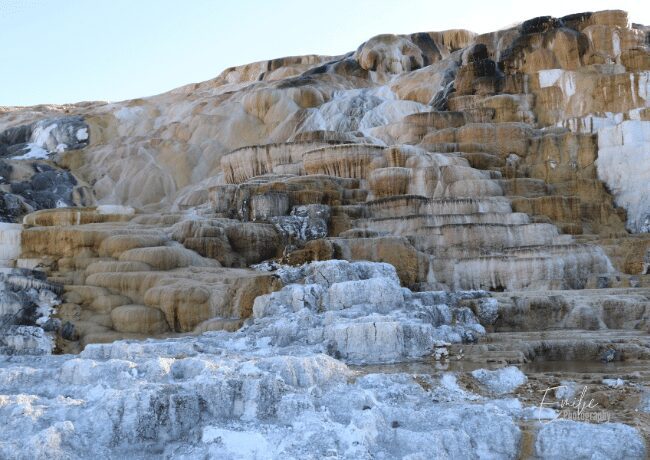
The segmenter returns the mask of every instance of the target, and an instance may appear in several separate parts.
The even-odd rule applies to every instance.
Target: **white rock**
[[[527,377],[516,367],[511,366],[495,370],[479,369],[473,371],[472,376],[490,391],[496,394],[505,394],[513,391],[520,386],[527,382]]]
[[[573,399],[578,392],[578,383],[571,381],[561,381],[559,386],[555,390],[555,399],[569,400]]]
[[[602,382],[605,385],[616,388],[624,386],[626,382],[623,379],[617,378],[613,379],[603,379]]]
[[[328,291],[329,297],[327,308],[338,310],[352,307],[358,305],[370,305],[380,313],[387,313],[401,306],[404,301],[404,297],[399,284],[394,279],[382,277],[356,281],[350,281],[342,282],[331,285]]]
[[[639,409],[644,412],[650,413],[650,392],[646,391],[645,390],[640,399]]]
[[[0,335],[0,353],[23,354],[39,355],[50,354],[54,345],[52,337],[39,327],[31,326],[10,326],[3,329]]]
[[[27,144],[28,151],[22,155],[16,156],[11,159],[18,160],[30,160],[47,159],[50,154],[48,151],[37,145],[32,143]]]
[[[219,450],[223,450],[223,455],[230,458],[241,459],[263,458],[269,456],[271,449],[265,438],[260,433],[247,431],[237,431],[208,426],[203,429],[201,441],[204,443],[214,443],[219,446]]]
[[[542,459],[556,460],[593,459],[624,460],[645,459],[646,450],[643,438],[637,430],[629,426],[617,423],[590,424],[565,420],[556,420],[542,426],[538,434],[535,444],[535,451],[537,456]]]

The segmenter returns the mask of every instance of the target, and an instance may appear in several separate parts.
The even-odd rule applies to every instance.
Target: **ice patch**
[[[557,126],[566,128],[573,132],[580,133],[597,133],[602,129],[610,126],[614,126],[624,121],[625,117],[625,113],[618,113],[606,112],[602,114],[597,115],[591,114],[581,117],[577,117],[564,120],[557,123]],[[630,111],[629,115],[630,119],[634,119],[635,115],[634,111]],[[638,111],[635,116],[638,118]]]
[[[645,106],[650,108],[650,99],[647,97],[650,93],[650,71],[638,72],[638,96],[645,100]]]
[[[574,398],[578,391],[578,386],[576,382],[570,381],[561,381],[559,386],[555,391],[555,398],[558,399],[569,400]]]

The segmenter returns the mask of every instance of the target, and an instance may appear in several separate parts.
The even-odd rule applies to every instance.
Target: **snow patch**
[[[25,154],[11,158],[17,160],[30,160],[47,159],[50,154],[49,152],[38,145],[34,143],[28,143],[27,146],[28,150]]]
[[[618,423],[608,423],[598,424],[582,423],[566,420],[557,420],[544,425],[539,432],[534,451],[539,459],[572,459],[581,458],[619,460],[644,459],[646,450],[643,439],[635,428]]]
[[[78,141],[84,141],[88,140],[89,137],[88,130],[87,128],[82,128],[78,130],[77,129],[76,135],[75,135]]]
[[[506,402],[480,401],[455,385],[426,375],[416,378],[406,374],[370,374],[351,379],[353,373],[340,362],[324,355],[282,354],[231,351],[224,332],[177,339],[92,345],[78,356],[51,356],[37,362],[20,357],[0,358],[0,416],[6,422],[0,433],[0,457],[34,458],[34,447],[28,440],[56,439],[50,453],[62,458],[260,458],[458,458],[515,458],[522,438],[515,417],[520,408]]]

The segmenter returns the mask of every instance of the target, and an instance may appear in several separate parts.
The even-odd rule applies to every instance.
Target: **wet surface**
[[[647,445],[650,445],[650,362],[645,360],[616,361],[607,363],[596,360],[538,360],[514,364],[528,377],[528,382],[506,397],[517,397],[525,407],[539,407],[544,400],[545,406],[554,409],[559,418],[569,418],[575,416],[576,412],[563,412],[562,402],[563,396],[555,393],[555,388],[566,384],[573,389],[573,395],[563,397],[570,402],[581,401],[587,403],[591,401],[594,408],[588,410],[582,421],[589,421],[593,423],[618,422],[631,425],[639,429],[644,437]],[[471,356],[458,358],[452,354],[450,359],[445,361],[425,360],[408,363],[350,367],[361,374],[374,373],[396,373],[401,372],[439,376],[448,371],[455,374],[461,387],[486,397],[495,397],[483,389],[471,375],[472,371],[479,368],[492,369],[503,367],[508,363],[477,359]],[[520,459],[530,458],[534,450],[535,434],[545,420],[521,420],[520,426],[523,435]]]

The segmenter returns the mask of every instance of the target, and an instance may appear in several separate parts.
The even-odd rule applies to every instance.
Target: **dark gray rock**
[[[306,241],[317,239],[324,238],[328,235],[328,228],[330,217],[330,208],[326,205],[313,204],[309,205],[294,206],[290,216],[284,216],[274,217],[270,219],[280,233],[291,240]]]
[[[58,330],[60,326],[60,321],[51,317],[54,310],[61,302],[59,297],[62,292],[62,287],[47,281],[44,273],[25,269],[13,269],[1,268],[0,273],[0,354],[38,354],[49,353],[52,348],[52,341],[46,333]]]
[[[63,339],[71,341],[75,341],[79,340],[79,336],[78,332],[75,327],[72,323],[66,321],[62,326],[60,330],[60,335]]]
[[[89,205],[95,201],[89,188],[84,186],[80,186],[74,175],[67,171],[42,161],[29,161],[25,160],[25,164],[31,167],[34,174],[26,180],[16,181],[11,180],[12,167],[0,159],[0,174],[7,174],[0,180],[0,184],[4,184],[4,191],[0,191],[0,222],[17,222],[26,214],[37,210],[80,205]]]
[[[497,320],[499,315],[498,310],[498,303],[496,299],[492,298],[484,298],[479,300],[478,305],[478,316],[479,320],[482,325],[491,325],[495,324]]]
[[[0,222],[17,222],[21,216],[32,211],[32,207],[26,204],[20,196],[9,193],[0,192]]]
[[[43,328],[34,326],[22,326],[10,325],[2,330],[0,334],[0,355],[46,355],[51,353],[54,347],[54,342],[51,336]]]
[[[9,183],[10,178],[13,170],[12,166],[7,163],[8,162],[2,161],[0,158],[0,184],[4,184]],[[1,152],[1,147],[0,149],[0,154]]]
[[[11,183],[10,192],[23,198],[24,202],[35,210],[70,206],[74,206],[72,195],[74,189],[78,183],[74,176],[67,171],[52,167],[46,164],[34,163],[35,174],[29,180]]]
[[[10,128],[0,133],[0,156],[7,157],[19,157],[28,153],[35,148],[39,148],[49,153],[59,152],[84,148],[89,142],[89,128],[80,115],[48,118],[28,124]]]
[[[608,348],[602,352],[600,357],[601,361],[606,363],[618,360],[618,354],[616,350],[614,349]]]
[[[6,146],[24,143],[28,142],[31,136],[33,128],[33,124],[29,124],[16,127],[10,128],[0,133],[0,144]]]

